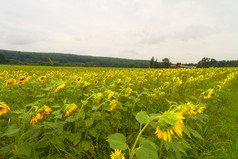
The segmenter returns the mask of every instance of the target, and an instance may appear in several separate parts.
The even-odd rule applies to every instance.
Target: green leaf
[[[70,133],[69,138],[70,141],[73,142],[74,146],[75,146],[80,142],[81,138],[81,133]]]
[[[97,110],[103,105],[101,104],[95,104],[92,106],[92,110]]]
[[[36,148],[44,148],[48,146],[49,145],[49,141],[47,140],[41,140],[43,141],[39,141],[36,146]]]
[[[11,137],[17,134],[20,130],[17,126],[16,124],[12,124],[14,125],[10,125],[8,129],[4,132],[3,136]]]
[[[164,142],[165,147],[167,151],[172,147],[171,142]]]
[[[187,125],[184,129],[184,133],[187,135],[188,135],[189,138],[191,138],[191,135],[188,128],[187,129]]]
[[[62,121],[59,121],[55,122],[44,122],[44,128],[47,129],[52,129],[63,128],[63,126],[64,126],[66,122]]]
[[[93,136],[94,137],[98,136],[97,135],[97,129],[96,128],[92,128],[89,130],[89,134]]]
[[[93,119],[87,119],[86,121],[85,119],[86,126],[90,126],[89,127],[93,124]]]
[[[126,141],[126,137],[122,134],[118,133],[114,133],[116,134],[109,135],[107,140],[109,143],[111,148],[114,149],[118,149],[122,150],[122,151],[127,149],[128,145],[127,147]]]
[[[137,121],[141,124],[148,123],[150,121],[149,118],[148,114],[144,111],[141,111],[137,113],[136,117],[135,117]]]
[[[25,155],[29,157],[30,157],[31,152],[32,148],[32,146],[30,145],[31,144],[26,142],[22,144],[20,148],[20,154]]]
[[[102,116],[101,112],[94,112],[93,115],[92,119],[93,118],[95,120],[102,120],[103,117]]]
[[[92,142],[90,141],[82,141],[81,145],[82,147],[85,151],[89,150],[89,149],[92,144]]]
[[[186,155],[187,155],[184,149],[183,148],[182,144],[178,143],[174,143],[173,142],[172,147],[174,151],[178,151],[184,153]]]
[[[13,145],[15,144],[11,144],[9,145],[4,146],[6,147],[1,147],[0,150],[0,154],[2,154],[11,153],[14,146]]]
[[[24,137],[26,140],[30,139],[31,140],[35,138],[41,133],[42,128],[43,127],[38,125],[34,125],[30,127],[31,128],[27,130],[24,136]]]
[[[202,136],[195,130],[191,129],[190,130],[191,134],[195,137],[200,139],[203,140]]]
[[[154,159],[158,159],[158,155],[157,150],[155,144],[151,141],[144,138],[140,138],[139,140],[140,144],[139,148],[136,149],[135,154],[138,159],[148,159],[146,158]]]
[[[81,102],[84,106],[85,105],[89,102],[86,100],[81,100]]]
[[[69,116],[71,117],[66,117],[68,118],[64,121],[69,122],[75,122],[78,118],[79,120],[79,116]]]
[[[191,149],[191,147],[189,143],[185,140],[183,138],[180,140],[182,145],[187,148]]]

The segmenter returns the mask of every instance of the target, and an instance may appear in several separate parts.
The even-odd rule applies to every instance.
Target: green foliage
[[[138,69],[104,68],[46,67],[24,66],[11,66],[4,65],[0,70],[0,101],[9,106],[10,110],[0,115],[0,158],[109,158],[114,149],[120,149],[126,158],[132,157],[137,158],[216,158],[236,158],[236,144],[236,116],[235,111],[237,100],[236,91],[237,86],[232,81],[237,80],[237,68],[183,69]],[[183,114],[184,129],[180,138],[174,131],[170,142],[156,136],[155,132],[161,122],[170,126],[177,122],[167,116],[162,116],[166,111],[178,113],[182,107],[189,102],[193,104],[194,110]],[[44,115],[33,125],[31,121],[39,113]],[[204,107],[203,112],[194,114],[195,109],[198,105]],[[213,92],[209,98],[204,98],[212,87]],[[8,86],[6,82],[13,79],[17,81],[13,84]],[[22,77],[26,77],[24,83],[18,83]],[[62,84],[66,86],[55,92],[55,90]],[[234,89],[230,96],[228,86]],[[45,107],[49,107],[51,110],[47,115]],[[78,77],[82,78],[78,82]],[[45,80],[41,81],[42,76]],[[232,104],[234,108],[230,109]],[[113,92],[112,96],[108,95]]]

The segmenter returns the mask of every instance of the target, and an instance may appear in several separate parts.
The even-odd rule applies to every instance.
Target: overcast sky
[[[41,52],[53,52],[72,53],[82,55],[102,56],[149,60],[153,56],[157,57],[159,62],[166,57],[175,63],[180,62],[186,63],[191,62],[197,62],[204,57],[210,57],[219,60],[238,60],[238,0],[0,0],[0,49]]]

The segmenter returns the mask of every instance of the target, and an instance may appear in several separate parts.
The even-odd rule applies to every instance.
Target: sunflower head
[[[95,80],[94,83],[96,86],[98,84],[98,80]]]
[[[179,113],[172,111],[166,111],[168,112],[164,112],[164,113],[158,121],[158,125],[155,132],[156,136],[160,139],[163,138],[163,140],[167,142],[168,140],[170,143],[171,139],[171,135],[175,134],[172,132],[176,131],[174,132],[180,137],[182,137],[182,133],[184,128],[184,125],[182,119],[184,119],[184,117]]]
[[[112,99],[111,98],[114,94],[116,92],[110,91],[109,90],[108,99]]]
[[[77,80],[78,83],[80,83],[82,79],[82,77],[78,77]]]
[[[117,149],[115,149],[115,151],[111,153],[110,157],[111,155],[111,159],[125,159],[124,154],[125,156],[125,152],[123,155],[121,152],[121,150]]]
[[[118,101],[114,99],[114,100],[111,101],[109,105],[111,112],[117,105]]]
[[[117,85],[121,84],[121,79],[118,79],[117,84]]]
[[[55,89],[55,92],[57,92],[65,87],[67,85],[64,83],[60,85]]]
[[[5,85],[6,87],[14,85],[16,82],[16,80],[14,79],[10,79],[6,81]]]
[[[1,102],[0,103],[0,115],[1,115],[10,111],[9,105],[8,107],[5,103]]]
[[[34,124],[38,122],[38,120],[41,120],[43,118],[44,114],[49,115],[52,110],[52,109],[45,105],[39,109],[36,109],[36,110],[33,117],[32,118],[30,122],[30,124],[34,125]]]
[[[47,77],[45,76],[41,76],[41,78],[40,76],[38,80],[41,82],[44,82],[45,81]]]
[[[71,113],[72,112],[76,110],[77,109],[79,108],[74,104],[67,104],[64,109],[65,115],[64,117],[66,117],[70,115]]]

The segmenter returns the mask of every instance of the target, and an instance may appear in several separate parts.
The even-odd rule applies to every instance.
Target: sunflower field
[[[224,110],[225,94],[232,81],[237,80],[238,68],[180,69],[142,69],[108,68],[52,67],[24,66],[7,66],[0,66],[0,158],[44,158],[51,159],[62,158],[72,158],[127,159],[188,158],[207,158],[216,156],[216,151],[212,149],[212,144],[208,136],[209,122],[216,114]]]

